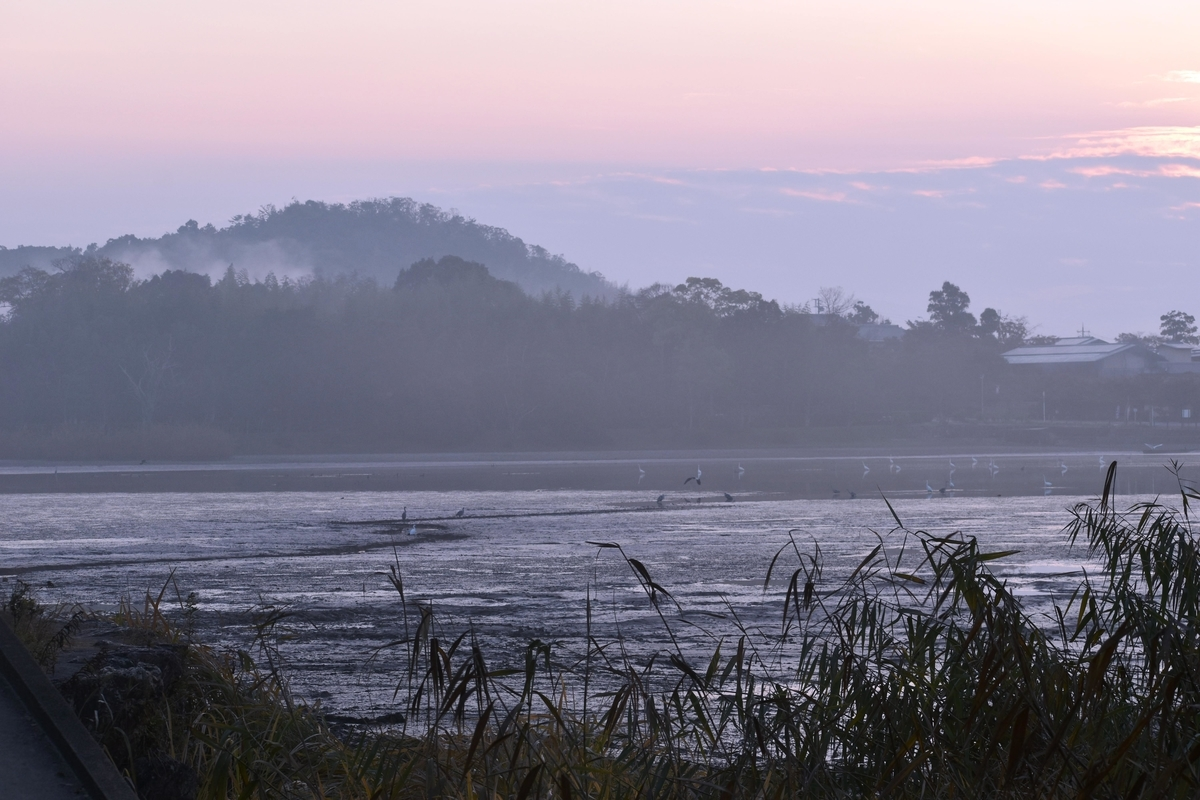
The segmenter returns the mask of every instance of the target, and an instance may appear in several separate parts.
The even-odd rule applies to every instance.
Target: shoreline
[[[1097,495],[1108,463],[1117,460],[1129,494],[1170,491],[1165,482],[1171,462],[1183,464],[1183,476],[1192,480],[1200,455],[1193,452],[1172,452],[1165,446],[1151,451],[1104,451],[1099,449],[1043,448],[794,448],[715,450],[573,451],[510,453],[450,453],[395,455],[242,456],[220,462],[34,462],[0,461],[0,494],[263,492],[573,491],[631,490],[710,499],[728,492],[735,496],[781,498],[825,498],[883,492],[890,495],[916,494],[1025,496],[1038,494]],[[703,477],[700,486],[684,482],[699,471]]]

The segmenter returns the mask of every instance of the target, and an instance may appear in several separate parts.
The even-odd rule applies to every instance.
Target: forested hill
[[[269,205],[255,214],[238,215],[224,229],[189,221],[176,231],[157,238],[140,239],[128,234],[88,251],[90,255],[130,264],[142,275],[177,269],[219,276],[230,265],[260,279],[271,273],[294,278],[306,273],[327,277],[348,274],[370,277],[390,286],[399,271],[422,259],[452,255],[484,264],[492,276],[513,282],[532,295],[559,289],[577,297],[613,297],[617,288],[597,272],[590,273],[537,245],[530,245],[501,228],[486,225],[408,198],[392,198],[333,205],[316,201],[294,202],[281,209]],[[11,275],[28,266],[48,270],[56,259],[84,254],[80,249],[68,247],[19,247],[0,250],[0,275]]]
[[[835,438],[857,426],[898,426],[935,420],[1111,419],[1116,403],[1196,407],[1200,383],[1189,376],[1108,380],[1072,373],[1055,376],[1018,374],[999,355],[1014,342],[990,308],[976,325],[967,294],[949,283],[931,293],[931,320],[913,324],[902,338],[871,344],[859,337],[857,318],[875,317],[862,302],[849,314],[811,314],[707,278],[691,278],[676,287],[657,285],[607,300],[548,293],[532,298],[511,282],[497,279],[481,264],[450,256],[419,261],[387,281],[271,278],[256,282],[228,268],[222,278],[174,270],[136,281],[129,265],[83,255],[49,271],[26,269],[0,282],[0,458],[212,458],[232,453],[397,452],[539,448],[781,445],[810,440],[805,429],[825,429]]]

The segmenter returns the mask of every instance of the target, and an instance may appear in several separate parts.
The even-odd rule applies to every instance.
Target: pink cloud
[[[1168,73],[1165,77],[1165,80],[1173,82],[1200,83],[1200,71],[1194,70],[1176,70]]]
[[[1159,167],[1158,174],[1167,177],[1181,177],[1200,178],[1200,169],[1188,165],[1180,164],[1172,164]]]
[[[1028,181],[1026,177],[1027,176],[1019,175],[1006,178],[1006,182],[1017,184],[1022,184]]]
[[[1110,165],[1102,165],[1072,168],[1068,171],[1090,178],[1114,175],[1120,175],[1140,177],[1159,177],[1178,178],[1183,177],[1200,178],[1200,168],[1184,164],[1166,164],[1151,170],[1138,170]]]
[[[947,196],[950,192],[939,190],[915,190],[911,193],[916,196],[939,199]]]
[[[1112,175],[1142,175],[1147,174],[1143,171],[1136,171],[1114,166],[1101,165],[1101,166],[1078,167],[1070,169],[1069,172],[1090,178],[1097,177],[1102,177]]]
[[[1049,179],[1040,183],[1039,187],[1049,190],[1054,190],[1067,188],[1065,184],[1053,179]]]
[[[1153,107],[1170,104],[1189,101],[1193,98],[1183,97],[1165,97],[1142,101],[1123,101],[1114,104],[1118,107],[1125,108],[1138,108]]]
[[[843,203],[854,202],[843,192],[832,192],[825,190],[818,190],[812,191],[783,188],[779,191],[786,196],[802,198],[827,202],[832,202]]]
[[[1048,156],[1035,158],[1039,160],[1050,158],[1108,157],[1122,155],[1133,155],[1164,158],[1179,157],[1200,159],[1200,126],[1145,126],[1124,129],[1077,134],[1067,137],[1072,143]]]

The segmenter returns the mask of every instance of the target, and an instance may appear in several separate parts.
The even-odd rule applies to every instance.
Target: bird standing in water
[[[457,518],[461,518],[464,517],[465,513],[465,507],[463,507],[457,512],[453,515]]]

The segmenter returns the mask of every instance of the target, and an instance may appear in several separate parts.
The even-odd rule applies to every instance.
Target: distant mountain
[[[259,279],[269,272],[295,277],[307,273],[328,277],[346,273],[372,277],[389,286],[401,271],[419,260],[449,255],[484,264],[492,276],[515,283],[532,295],[559,289],[578,296],[612,296],[618,289],[598,272],[585,272],[576,265],[535,245],[530,245],[501,228],[486,225],[409,198],[392,198],[340,204],[296,201],[281,209],[268,205],[256,214],[237,215],[225,229],[189,221],[176,231],[157,238],[140,239],[130,234],[87,249],[90,253],[131,264],[139,274],[159,273],[168,268],[217,275],[231,266]],[[47,270],[55,260],[84,253],[79,248],[22,246],[12,249],[0,247],[0,275],[10,275],[29,265]]]

